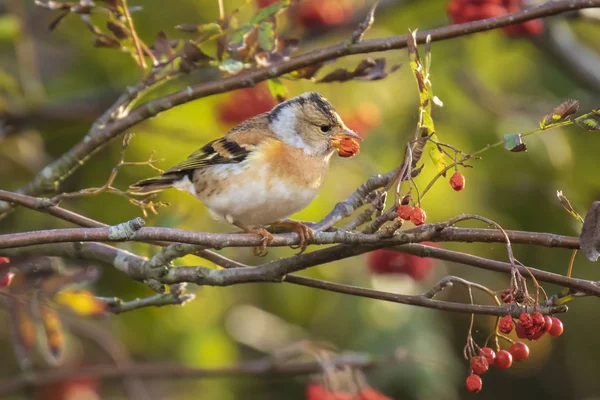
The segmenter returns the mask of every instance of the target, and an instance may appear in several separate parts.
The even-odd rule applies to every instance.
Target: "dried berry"
[[[482,390],[482,381],[481,379],[478,375],[472,374],[467,377],[466,382],[466,387],[470,392],[477,393]]]
[[[532,315],[532,319],[534,326],[540,329],[544,327],[545,321],[544,316],[539,312],[534,312]]]
[[[461,173],[457,172],[455,172],[452,176],[450,180],[450,184],[454,191],[462,191],[465,187],[465,178]]]
[[[410,218],[411,222],[416,226],[418,226],[423,225],[426,221],[426,214],[424,210],[419,207],[415,207],[412,212]]]
[[[534,326],[533,320],[531,316],[532,315],[530,315],[526,313],[521,313],[519,317],[519,325],[523,327],[526,331]]]
[[[514,289],[506,289],[500,294],[500,298],[503,303],[508,304],[513,303],[515,300],[515,293]]]
[[[517,324],[515,328],[515,330],[517,337],[521,339],[525,339],[527,338],[527,334],[524,328],[519,324]]]
[[[511,367],[512,363],[512,354],[505,350],[500,350],[500,351],[496,353],[495,365],[500,369],[507,369]]]
[[[516,342],[511,346],[509,351],[515,361],[520,361],[525,359],[528,358],[529,354],[529,349],[527,345],[525,343],[521,342]]]
[[[475,374],[481,375],[487,371],[489,367],[489,364],[485,356],[475,356],[473,357],[472,357],[470,362],[471,368]]]
[[[551,336],[557,337],[561,335],[562,335],[563,331],[564,330],[562,321],[555,317],[552,317],[552,326],[548,332]]]
[[[349,137],[345,137],[340,140],[337,150],[339,156],[347,158],[356,155],[360,150],[360,146],[358,142],[354,139]]]
[[[498,326],[499,331],[505,334],[509,334],[512,330],[514,326],[513,318],[509,315],[507,315],[501,318],[500,318]]]
[[[398,217],[404,220],[410,220],[412,212],[413,212],[413,207],[407,204],[406,205],[402,205],[398,206],[397,211],[397,213]]]
[[[485,347],[480,349],[480,353],[479,354],[484,357],[485,357],[489,365],[493,365],[495,361],[496,355],[495,351],[489,347]]]

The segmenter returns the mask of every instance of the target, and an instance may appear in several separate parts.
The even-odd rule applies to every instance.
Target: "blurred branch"
[[[168,305],[181,305],[194,299],[196,295],[184,293],[185,289],[185,284],[172,285],[168,293],[159,294],[145,298],[137,299],[130,301],[123,301],[122,299],[114,297],[110,298],[106,298],[98,297],[98,299],[105,303],[111,313],[118,314],[146,307],[160,307]]]
[[[279,76],[318,63],[350,55],[385,51],[406,48],[408,41],[408,35],[400,35],[387,38],[368,40],[353,44],[345,42],[312,51],[271,65],[265,68],[256,68],[244,71],[236,75],[193,86],[189,86],[182,90],[157,99],[148,101],[130,111],[130,107],[138,96],[152,87],[156,82],[142,82],[127,91],[97,120],[83,140],[41,171],[33,180],[19,190],[19,193],[37,195],[49,190],[55,190],[58,184],[69,176],[94,154],[106,146],[110,140],[136,124],[174,107],[204,97],[237,89],[253,86],[259,82]],[[533,19],[546,17],[584,8],[600,7],[600,0],[570,0],[558,2],[550,2],[525,10],[499,17],[423,31],[417,35],[417,42],[423,43],[429,34],[434,41],[444,40],[524,22]],[[10,210],[10,204],[0,202],[0,212],[4,213]]]
[[[549,20],[546,26],[545,32],[542,36],[531,38],[532,42],[545,54],[549,54],[557,64],[569,72],[568,76],[578,81],[587,88],[592,90],[597,93],[600,93],[600,56],[590,48],[585,46],[580,43],[566,21],[553,20]]]
[[[269,357],[264,359],[246,362],[236,366],[220,368],[195,368],[177,364],[157,363],[140,363],[123,366],[116,366],[112,364],[103,364],[72,369],[55,369],[39,371],[33,377],[30,373],[0,381],[0,395],[8,395],[29,386],[41,386],[57,382],[86,378],[109,379],[121,379],[129,376],[156,380],[220,378],[224,377],[255,376],[271,377],[278,376],[291,376],[306,375],[323,372],[324,364],[316,362],[299,362],[279,363],[273,358]],[[327,367],[349,367],[359,369],[367,369],[393,362],[405,362],[407,357],[401,351],[397,351],[397,356],[382,358],[376,358],[367,354],[357,353],[343,353],[327,360]]]

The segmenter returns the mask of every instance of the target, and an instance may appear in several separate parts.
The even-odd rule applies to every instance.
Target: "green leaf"
[[[251,19],[250,24],[257,25],[266,19],[277,14],[278,13],[289,6],[292,0],[281,0],[259,10]]]
[[[600,108],[588,113],[583,115],[579,117],[575,118],[575,122],[580,126],[588,130],[600,130]]]
[[[523,152],[528,150],[525,144],[522,140],[521,134],[504,134],[504,148],[512,152]]]
[[[271,95],[279,102],[286,100],[287,96],[287,90],[285,86],[279,78],[276,78],[268,80],[268,85]]]
[[[224,60],[219,66],[219,69],[232,75],[236,74],[240,72],[244,69],[244,64],[240,61],[232,59],[226,59],[228,60]]]
[[[250,24],[244,24],[239,28],[235,31],[233,33],[231,37],[229,47],[235,49],[242,49],[246,47],[246,42],[245,44],[247,38],[254,28],[254,25]]]
[[[260,46],[263,50],[270,51],[275,47],[274,38],[275,38],[274,25],[272,22],[264,22],[259,25],[258,32],[258,41]]]

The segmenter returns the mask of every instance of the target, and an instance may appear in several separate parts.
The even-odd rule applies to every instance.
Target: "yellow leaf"
[[[78,314],[83,315],[98,315],[104,313],[106,310],[106,305],[102,302],[95,298],[93,294],[87,291],[81,290],[62,290],[53,299],[59,304],[67,307]]]

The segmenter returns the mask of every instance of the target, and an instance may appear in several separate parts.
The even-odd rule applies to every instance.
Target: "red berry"
[[[220,104],[217,108],[218,119],[223,123],[232,124],[238,124],[248,119],[257,115],[271,110],[277,103],[265,85],[260,84],[252,88],[244,89],[234,92],[225,102]]]
[[[413,207],[407,204],[406,205],[402,205],[398,206],[397,211],[397,216],[404,220],[409,220],[411,219],[411,215],[413,211]]]
[[[470,392],[477,393],[482,390],[482,380],[478,375],[472,374],[467,377],[466,382],[466,387]]]
[[[553,318],[547,315],[545,316],[544,317],[544,324],[542,330],[543,333],[546,333],[550,331],[553,325]]]
[[[471,360],[470,364],[474,373],[480,375],[484,373],[488,370],[489,366],[489,364],[485,356],[475,356],[471,358]]]
[[[505,289],[500,295],[500,297],[503,303],[508,304],[513,303],[515,299],[515,294],[514,289]]]
[[[10,263],[10,259],[6,257],[0,257],[0,264],[5,264]]]
[[[532,315],[530,315],[526,313],[521,313],[519,317],[519,325],[520,325],[526,330],[527,330],[534,326],[533,320],[531,316]]]
[[[450,184],[452,188],[456,191],[462,191],[465,187],[465,177],[459,172],[455,172],[452,176],[450,180]]]
[[[485,347],[480,349],[480,355],[486,358],[487,361],[489,365],[493,365],[495,361],[496,355],[495,351],[489,347]]]
[[[433,267],[434,261],[430,258],[424,258],[387,249],[379,249],[367,254],[367,265],[371,273],[376,274],[404,274],[409,276],[416,280],[422,280],[428,277]],[[423,242],[423,244],[432,245],[436,245],[430,242]]]
[[[0,276],[0,288],[9,286],[11,283],[15,273],[9,272],[1,275]]]
[[[514,325],[512,317],[509,315],[507,315],[500,318],[498,326],[499,331],[505,334],[509,334],[512,330]]]
[[[279,0],[257,0],[258,6],[259,8],[263,8],[268,6],[274,3]]]
[[[495,365],[500,369],[507,369],[511,367],[512,363],[512,354],[505,350],[500,350],[500,351],[496,353]]]
[[[392,399],[386,396],[370,387],[363,387],[359,393],[358,398],[354,397],[353,399],[360,400],[392,400]]]
[[[562,321],[555,317],[552,317],[552,325],[549,331],[547,332],[552,336],[557,337],[561,335],[562,335],[563,331],[564,330]]]
[[[516,342],[511,346],[509,351],[515,361],[520,361],[525,359],[528,358],[529,354],[529,349],[527,345],[525,343],[521,342]]]
[[[416,226],[418,226],[423,225],[426,221],[426,214],[424,210],[419,207],[415,207],[412,212],[410,218],[411,222]]]
[[[519,324],[517,324],[515,328],[515,332],[516,332],[518,338],[523,339],[527,338],[527,334],[525,329]]]
[[[539,312],[534,312],[532,315],[532,319],[534,326],[541,328],[543,327],[545,323],[544,316]]]
[[[339,156],[342,157],[347,158],[351,157],[355,155],[360,151],[360,147],[359,142],[354,139],[349,137],[345,137],[340,140],[339,146],[337,150]]]

